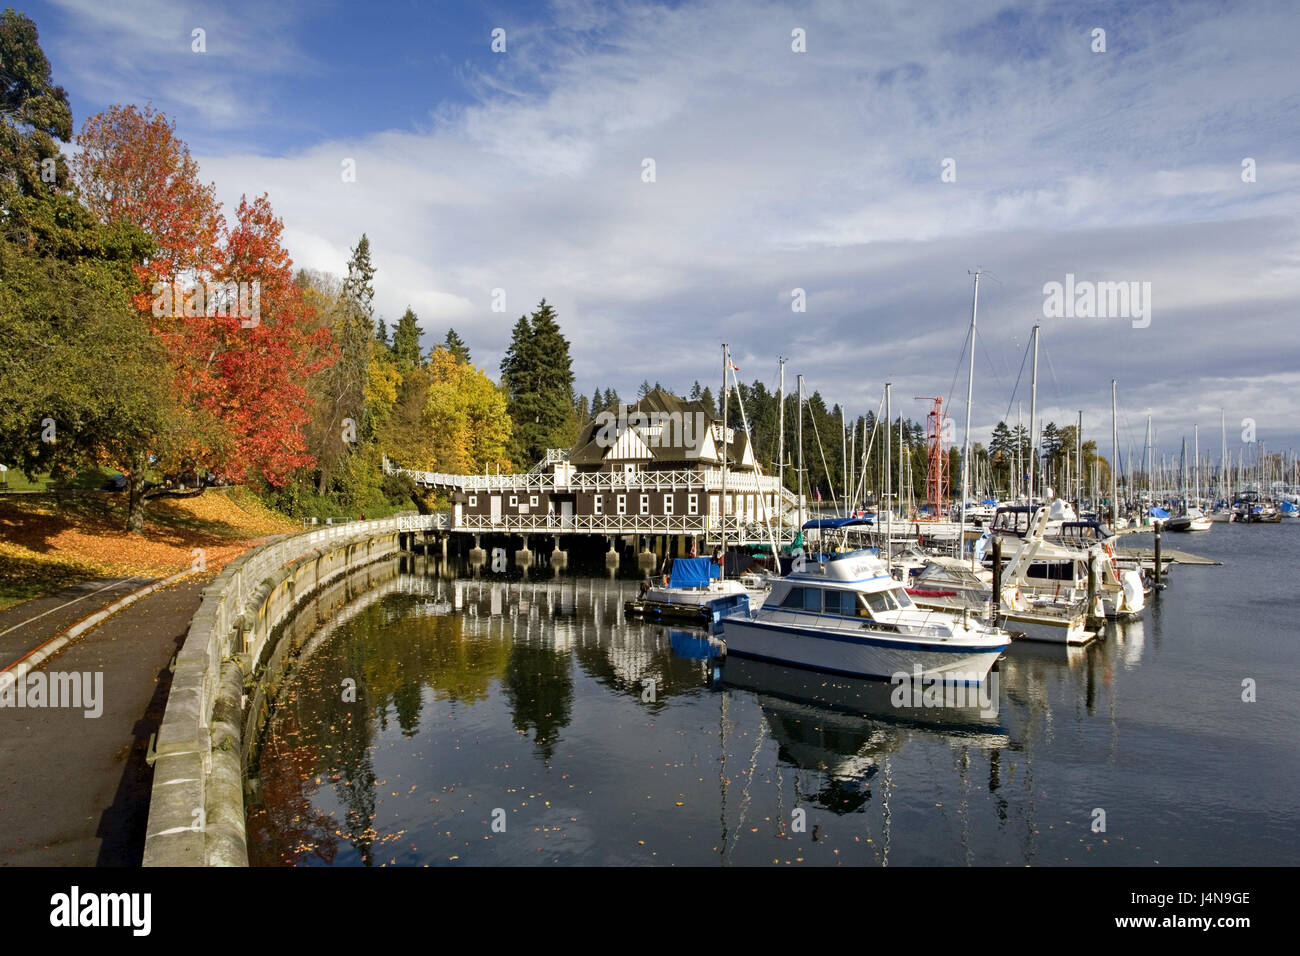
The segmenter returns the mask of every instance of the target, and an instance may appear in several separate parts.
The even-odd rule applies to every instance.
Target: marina
[[[855,679],[726,654],[708,632],[624,617],[623,605],[639,588],[635,572],[612,577],[600,566],[514,569],[503,575],[434,557],[403,557],[387,586],[357,591],[357,611],[305,649],[284,681],[262,738],[249,810],[250,850],[254,864],[333,865],[895,865],[1084,866],[1297,864],[1289,795],[1300,783],[1286,736],[1300,715],[1293,695],[1272,692],[1300,677],[1287,651],[1290,629],[1289,583],[1266,568],[1300,558],[1300,540],[1279,527],[1262,540],[1253,529],[1230,527],[1208,541],[1207,554],[1222,567],[1185,566],[1136,621],[1104,623],[1102,637],[1081,648],[1013,641],[984,685],[956,701],[952,684],[926,697],[926,686]],[[1255,608],[1246,635],[1206,583],[1212,579]],[[319,691],[359,675],[357,707]],[[1242,702],[1242,677],[1257,674],[1267,707]],[[1093,832],[1095,807],[1106,808],[1106,832]],[[491,830],[494,807],[504,809],[505,830]]]

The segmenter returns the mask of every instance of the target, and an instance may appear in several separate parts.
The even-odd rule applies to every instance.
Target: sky
[[[76,123],[114,103],[151,103],[172,118],[229,211],[243,195],[269,194],[296,265],[341,274],[362,232],[372,241],[377,310],[391,325],[409,304],[420,317],[426,350],[454,326],[493,378],[516,319],[546,297],[571,341],[577,392],[613,386],[628,401],[643,379],[683,392],[697,379],[719,391],[723,341],[744,379],[776,387],[778,362],[851,416],[878,409],[884,381],[893,382],[894,410],[921,421],[929,407],[912,396],[943,396],[963,432],[973,271],[980,270],[971,440],[985,442],[998,420],[1029,413],[1029,370],[1021,367],[1033,325],[1040,324],[1039,418],[1069,424],[1083,411],[1085,435],[1109,455],[1111,379],[1118,379],[1120,448],[1140,454],[1150,413],[1160,453],[1175,455],[1199,423],[1201,452],[1218,457],[1222,413],[1231,454],[1255,455],[1246,420],[1269,450],[1300,447],[1300,6],[1290,2],[954,2],[446,3],[53,1],[16,6],[35,20],[56,81],[68,90]],[[1130,282],[1150,292],[1146,315],[1047,314],[1045,286]]]

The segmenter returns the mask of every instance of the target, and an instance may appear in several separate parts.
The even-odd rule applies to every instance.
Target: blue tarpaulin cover
[[[837,517],[833,518],[813,519],[808,521],[803,525],[803,529],[836,529],[841,527],[870,525],[874,524],[872,519],[864,517]]]
[[[1149,511],[1149,516],[1159,519],[1166,519],[1170,517],[1169,513],[1163,509],[1158,507],[1152,507]]]
[[[670,581],[670,587],[679,588],[703,588],[708,586],[709,580],[720,576],[720,568],[711,558],[703,557],[694,558],[677,558],[672,562]]]

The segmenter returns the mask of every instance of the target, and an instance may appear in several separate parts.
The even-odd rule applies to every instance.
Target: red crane
[[[950,488],[948,477],[948,458],[943,449],[943,428],[942,397],[922,397],[918,396],[913,399],[932,402],[932,407],[927,417],[927,458],[926,499],[936,516],[947,513]]]

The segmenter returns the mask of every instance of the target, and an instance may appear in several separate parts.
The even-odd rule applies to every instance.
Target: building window
[[[539,497],[536,495],[531,495],[529,501],[530,507],[537,507],[539,503]]]
[[[668,493],[664,495],[663,502],[663,513],[670,516],[673,514],[674,502],[674,497],[672,493]]]
[[[698,494],[688,494],[688,514],[693,516],[698,514]]]
[[[603,496],[599,494],[594,496],[593,503],[593,515],[603,515]]]
[[[477,495],[472,495],[468,497],[468,506],[472,508],[473,507],[477,507]]]
[[[616,501],[617,505],[617,515],[626,515],[626,494],[619,494]]]
[[[518,507],[518,497],[515,495],[511,495],[509,499],[509,505],[512,507]]]
[[[647,494],[640,494],[640,515],[649,515],[650,511],[650,496]]]

